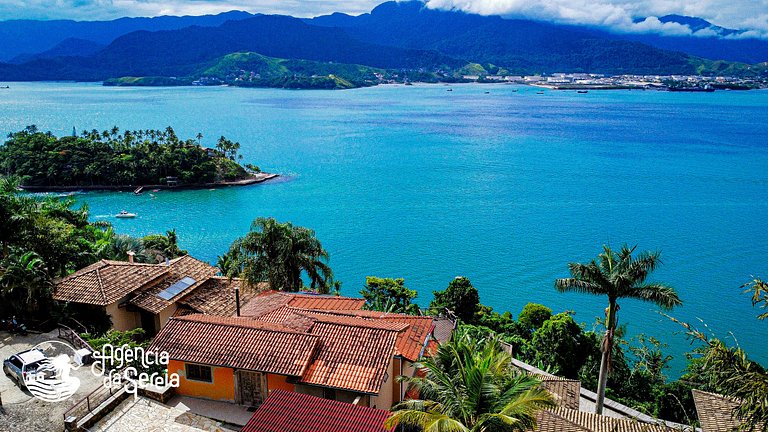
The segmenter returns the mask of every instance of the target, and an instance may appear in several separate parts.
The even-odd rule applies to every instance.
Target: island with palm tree
[[[32,191],[73,190],[133,190],[141,186],[148,188],[196,188],[226,185],[247,185],[266,181],[278,175],[262,172],[258,166],[251,164],[241,164],[240,144],[221,136],[212,148],[203,146],[203,135],[198,133],[194,139],[180,139],[171,127],[161,130],[148,130],[122,131],[116,127],[106,131],[84,131],[78,135],[74,129],[72,135],[58,137],[49,132],[43,132],[33,125],[11,134],[0,148],[0,171],[7,175],[19,178],[23,189]]]

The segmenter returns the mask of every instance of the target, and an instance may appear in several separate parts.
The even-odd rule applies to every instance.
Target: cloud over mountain
[[[729,38],[768,38],[768,0],[427,0],[429,7],[437,9],[459,10],[487,15],[498,15],[546,20],[570,24],[584,24],[605,27],[625,33],[655,33],[670,35],[714,36],[718,33],[711,29],[692,29],[689,25],[665,21],[658,19],[670,14],[700,17],[720,26],[742,30],[740,34],[731,34]],[[378,4],[378,0],[157,0],[5,0],[0,3],[0,17],[48,19],[102,20],[128,16],[189,15],[211,14],[232,10],[242,10],[250,12],[308,17],[335,12],[358,14],[366,12]]]
[[[428,7],[437,9],[458,10],[485,15],[497,15],[545,20],[568,24],[584,24],[610,28],[617,31],[632,33],[656,33],[671,35],[717,36],[717,32],[711,28],[695,29],[686,24],[671,22],[663,22],[658,18],[673,14],[701,17],[722,26],[746,30],[741,34],[728,37],[753,37],[768,38],[768,0],[687,0],[683,1],[667,0],[542,0],[535,1],[524,0],[428,0]]]

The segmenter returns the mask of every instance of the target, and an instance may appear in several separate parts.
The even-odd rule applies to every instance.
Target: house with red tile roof
[[[389,412],[382,410],[335,401],[298,393],[278,390],[270,394],[265,403],[256,410],[247,424],[242,428],[241,432],[368,432],[392,432],[384,426],[384,422],[389,416]]]
[[[342,322],[370,326],[385,326],[397,331],[397,336],[390,375],[398,376],[402,375],[413,376],[416,372],[414,365],[427,351],[427,346],[436,344],[433,334],[435,327],[434,318],[429,316],[417,316],[376,311],[362,310],[365,300],[328,295],[300,294],[268,291],[255,295],[242,310],[242,314],[257,320],[284,325],[300,331],[308,331],[319,323],[331,321]],[[383,404],[380,401],[378,407],[388,407],[404,399],[406,395],[406,385],[393,380],[387,394],[392,399]]]
[[[230,315],[236,310],[234,288],[241,288],[241,298],[245,303],[255,294],[256,290],[243,288],[239,279],[230,280],[216,275],[220,270],[190,256],[183,256],[164,263],[156,264],[103,260],[79,270],[56,282],[53,297],[56,301],[72,303],[106,312],[111,318],[113,328],[117,330],[129,330],[142,327],[152,336],[162,328],[171,316],[189,313],[200,313]]]
[[[180,383],[177,393],[183,395],[232,402],[248,406],[259,406],[273,390],[284,390],[387,410],[392,405],[395,373],[393,356],[398,335],[406,327],[402,324],[387,322],[373,322],[352,317],[331,317],[311,318],[311,327],[301,330],[286,325],[242,317],[217,317],[209,315],[194,314],[172,317],[154,340],[150,349],[167,352],[170,360],[168,367],[169,373],[179,373]]]

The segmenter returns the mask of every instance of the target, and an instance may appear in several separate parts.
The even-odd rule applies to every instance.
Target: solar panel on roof
[[[167,288],[159,293],[158,296],[166,300],[170,300],[171,299],[192,285],[196,283],[195,279],[188,277],[184,277]]]

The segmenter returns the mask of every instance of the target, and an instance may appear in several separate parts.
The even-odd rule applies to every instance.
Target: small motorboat
[[[536,94],[541,95],[545,94],[544,93],[543,91],[539,91],[537,92],[536,93]]]
[[[586,94],[589,92],[586,90],[578,90],[577,93],[580,94]]]
[[[133,218],[137,217],[137,214],[133,213],[130,213],[125,210],[122,210],[121,212],[114,216],[117,218]]]
[[[140,186],[134,190],[133,193],[136,195],[141,195],[143,191],[143,186]]]

